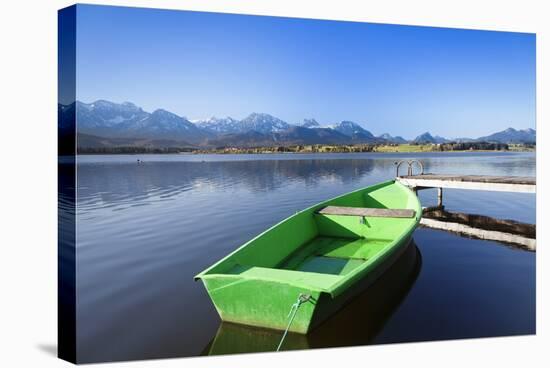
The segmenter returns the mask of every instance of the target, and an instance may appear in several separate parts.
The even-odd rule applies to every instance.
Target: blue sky
[[[79,5],[77,16],[77,99],[86,102],[105,99],[117,102],[130,101],[148,111],[163,108],[191,119],[229,116],[240,119],[253,112],[266,112],[292,123],[300,123],[305,118],[314,118],[323,125],[345,120],[354,120],[377,135],[385,132],[410,138],[426,131],[447,137],[476,137],[507,128],[535,128],[535,34],[498,32],[253,16],[117,7]]]

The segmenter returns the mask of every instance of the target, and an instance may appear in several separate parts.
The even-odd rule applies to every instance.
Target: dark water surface
[[[77,351],[81,362],[111,361],[275,350],[282,333],[228,324],[222,324],[201,283],[193,281],[193,276],[263,230],[299,210],[324,200],[395,176],[394,161],[407,157],[421,158],[428,172],[440,173],[535,176],[535,155],[530,153],[430,153],[423,154],[200,155],[79,156],[77,175]],[[414,233],[414,242],[403,257],[363,295],[308,336],[290,334],[283,349],[293,349],[526,334],[535,334],[535,253],[511,248],[496,242],[467,239],[445,232],[421,228]],[[444,197],[446,209],[535,223],[535,195],[527,194],[446,190]],[[435,205],[437,192],[429,190],[421,192],[422,205]]]

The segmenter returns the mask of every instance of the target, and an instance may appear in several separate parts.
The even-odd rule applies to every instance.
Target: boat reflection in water
[[[362,345],[369,344],[383,327],[389,318],[404,299],[419,275],[421,267],[421,254],[412,240],[404,252],[386,272],[364,292],[322,324],[306,335],[290,333],[286,337],[281,350],[297,350],[302,349]],[[215,355],[275,351],[284,332],[230,323],[222,321],[215,336],[203,351],[202,355]]]

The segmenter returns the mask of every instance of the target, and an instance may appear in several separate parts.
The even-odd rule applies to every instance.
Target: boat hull
[[[307,334],[300,334],[292,333],[287,335],[280,350],[293,350],[311,348],[321,348],[342,346],[363,345],[371,343],[410,291],[420,272],[422,261],[420,253],[413,240],[388,270],[385,272],[363,292],[361,292],[344,306]],[[273,351],[281,340],[282,331],[226,322],[221,322],[215,335],[203,351],[201,355],[215,355]]]
[[[417,198],[409,189],[398,183],[390,181],[349,193],[301,211],[264,232],[195,277],[202,280],[221,319],[228,322],[305,334],[309,332],[366,289],[390,267],[410,243],[413,232],[420,220],[421,208]],[[379,214],[391,212],[392,216],[382,217],[356,214],[359,212]],[[293,306],[301,296],[307,296],[305,301],[293,312]],[[414,215],[409,218],[403,218],[402,213],[408,211]]]
[[[412,239],[409,235],[395,246],[377,266],[365,275],[361,279],[338,296],[334,297],[327,293],[313,291],[304,288],[286,285],[274,281],[254,280],[236,280],[232,278],[217,277],[204,280],[205,286],[213,303],[222,321],[280,330],[285,330],[288,325],[291,308],[301,294],[306,294],[310,296],[310,300],[300,305],[294,319],[289,327],[289,331],[302,334],[306,334],[344,306],[352,299],[364,291],[390,267],[403,252]]]

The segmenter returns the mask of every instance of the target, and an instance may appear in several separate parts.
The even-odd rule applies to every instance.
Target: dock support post
[[[443,207],[443,190],[440,186],[438,189],[438,207],[444,208]]]

